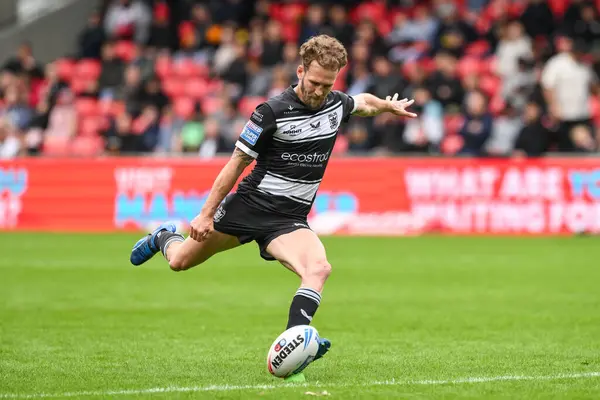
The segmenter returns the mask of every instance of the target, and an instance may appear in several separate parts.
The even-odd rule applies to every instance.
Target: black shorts
[[[233,193],[226,197],[217,210],[214,217],[214,227],[216,231],[237,237],[240,243],[244,244],[255,240],[259,246],[261,258],[270,261],[276,260],[265,250],[272,240],[284,234],[292,232],[299,229],[310,229],[306,219],[279,215],[258,209],[249,205],[238,193]]]

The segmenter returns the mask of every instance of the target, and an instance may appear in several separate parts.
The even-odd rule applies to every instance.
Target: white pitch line
[[[468,384],[507,381],[535,381],[590,378],[600,377],[600,372],[586,372],[584,373],[566,373],[543,376],[530,376],[514,375],[486,377],[476,377],[442,380],[395,380],[377,381],[360,384],[336,384],[316,383],[268,385],[220,385],[181,387],[176,386],[141,389],[103,391],[82,391],[78,392],[23,394],[0,394],[0,399],[26,399],[49,398],[59,398],[88,396],[92,397],[96,396],[139,395],[143,394],[164,393],[205,392],[216,392],[246,390],[269,390],[293,387],[355,387],[388,386],[435,385]]]

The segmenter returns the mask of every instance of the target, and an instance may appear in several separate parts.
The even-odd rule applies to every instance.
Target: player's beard
[[[313,109],[317,109],[321,107],[324,101],[324,99],[321,100],[316,98],[315,97],[310,95],[306,89],[304,83],[304,76],[302,77],[301,86],[301,92],[303,97],[303,101],[308,107]]]

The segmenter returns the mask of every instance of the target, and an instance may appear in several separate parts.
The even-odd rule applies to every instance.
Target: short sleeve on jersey
[[[256,158],[263,152],[271,139],[273,134],[276,130],[275,118],[272,110],[267,104],[263,103],[256,108],[244,127],[235,146],[251,157]]]
[[[352,114],[355,110],[356,106],[355,105],[355,101],[353,97],[348,95],[347,94],[342,92],[338,92],[342,102],[343,108],[343,116],[342,121],[347,123],[349,119]]]

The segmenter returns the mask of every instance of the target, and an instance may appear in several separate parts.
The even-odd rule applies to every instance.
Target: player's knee
[[[178,253],[169,260],[169,265],[172,271],[178,272],[180,271],[184,271],[192,267],[190,264],[189,260],[186,259],[185,254],[180,254]]]
[[[315,278],[323,282],[328,278],[332,271],[332,267],[330,263],[325,259],[316,260],[307,265],[306,273],[311,277]]]

